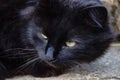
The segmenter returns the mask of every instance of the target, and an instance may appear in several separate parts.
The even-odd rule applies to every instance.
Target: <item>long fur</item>
[[[108,13],[106,9],[99,0],[8,0],[1,0],[0,3],[0,80],[4,80],[6,78],[13,77],[17,75],[30,75],[38,77],[44,77],[57,76],[65,72],[63,71],[77,64],[85,62],[90,62],[95,60],[102,56],[113,40],[114,39],[114,35],[110,27]],[[70,48],[65,45],[65,42],[70,40],[74,41],[78,44],[74,47]],[[48,38],[48,40],[44,40],[41,36],[41,33],[44,33]],[[54,48],[54,52],[47,50],[50,48]],[[52,55],[53,59],[54,60],[49,60],[49,59]],[[52,54],[47,55],[47,58],[46,56],[47,52]]]

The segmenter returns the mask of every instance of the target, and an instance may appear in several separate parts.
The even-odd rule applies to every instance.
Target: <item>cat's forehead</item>
[[[79,29],[75,28],[74,29],[75,25],[74,27],[66,25],[65,27],[64,24],[60,26],[59,25],[55,27],[51,26],[51,27],[44,28],[44,30],[47,36],[50,38],[55,39],[53,38],[57,39],[61,39],[59,38],[66,39],[71,38],[77,35],[78,33],[79,35]]]
[[[41,5],[38,7],[42,7],[42,11],[41,8],[37,8],[39,9],[38,12],[38,17],[39,15],[41,19],[39,20],[40,24],[41,25],[43,26],[46,33],[53,36],[58,35],[64,34],[64,35],[76,33],[78,32],[79,34],[79,30],[74,28],[78,28],[82,27],[79,25],[77,26],[74,24],[78,22],[78,21],[75,22],[75,19],[78,20],[79,20],[79,24],[81,19],[79,19],[80,17],[81,16],[77,14],[79,14],[79,10],[90,7],[97,6],[101,5],[102,4],[97,1],[99,0],[43,0],[43,3],[45,4],[39,4]],[[41,6],[42,5],[44,6]]]
[[[66,17],[66,20],[69,16],[68,22],[71,18],[71,17],[75,17],[73,16],[82,13],[80,12],[87,8],[99,6],[102,6],[100,2],[97,0],[40,0],[39,5],[36,10],[38,16],[40,16],[42,20],[41,19],[43,25],[43,18],[44,20],[44,21],[49,22],[51,25],[52,23],[52,21],[53,19],[56,24],[54,25],[59,24],[59,21],[64,19],[64,21]],[[47,24],[46,22],[45,25]]]
[[[82,8],[80,9],[88,7],[101,6],[102,5],[100,1],[98,0],[49,0],[48,4],[52,5],[55,4],[65,7],[70,8],[74,8],[72,9],[77,8]],[[48,0],[45,1],[47,2]]]

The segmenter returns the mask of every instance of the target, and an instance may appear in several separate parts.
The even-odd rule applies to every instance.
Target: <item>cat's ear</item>
[[[106,25],[107,23],[108,25],[108,12],[106,8],[104,7],[92,7],[85,10],[85,20],[87,21],[84,21],[90,24],[94,25],[100,28],[104,28]]]

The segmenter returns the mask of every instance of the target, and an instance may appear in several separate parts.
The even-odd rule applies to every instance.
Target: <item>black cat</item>
[[[59,75],[64,72],[64,70],[69,68],[77,64],[85,62],[90,62],[95,60],[102,55],[103,55],[106,50],[107,49],[114,38],[114,36],[109,26],[108,13],[106,9],[99,0],[1,0],[0,3],[0,76],[0,80],[4,80],[6,78],[13,77],[17,75],[31,75],[37,77],[44,77],[55,76]]]

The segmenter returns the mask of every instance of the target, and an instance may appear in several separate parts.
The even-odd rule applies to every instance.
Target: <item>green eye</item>
[[[68,41],[67,43],[66,41],[66,46],[70,47],[74,47],[76,44],[76,42]]]
[[[45,34],[41,33],[41,35],[44,39],[48,39],[48,38]]]

